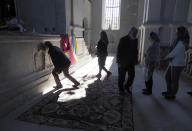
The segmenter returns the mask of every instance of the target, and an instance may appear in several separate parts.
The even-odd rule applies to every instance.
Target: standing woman
[[[173,100],[177,97],[176,96],[179,86],[179,81],[180,75],[185,65],[185,52],[188,48],[189,42],[189,36],[188,32],[186,28],[182,26],[183,27],[178,27],[176,31],[177,32],[177,36],[176,40],[172,45],[170,49],[170,53],[165,57],[165,60],[169,60],[169,66],[166,73],[165,77],[167,86],[167,90],[166,92],[162,92],[162,95],[166,98],[164,99],[169,99]]]
[[[154,32],[151,32],[149,36],[149,42],[150,40],[149,46],[145,54],[145,84],[146,88],[144,89],[143,90],[143,94],[150,95],[152,94],[153,80],[153,73],[155,69],[155,68],[159,66],[160,56],[160,46],[159,42],[160,42],[158,35]]]
[[[105,64],[106,58],[108,55],[107,49],[108,45],[108,39],[107,35],[105,31],[102,31],[100,34],[100,39],[97,46],[97,53],[98,61],[99,69],[99,73],[97,75],[98,78],[101,78],[101,73],[102,69],[107,73],[107,77],[109,77],[112,73],[105,68]]]

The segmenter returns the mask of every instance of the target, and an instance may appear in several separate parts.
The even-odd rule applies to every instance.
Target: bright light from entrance
[[[94,76],[98,73],[99,70],[98,65],[98,60],[99,59],[95,58],[92,60],[87,64],[76,71],[72,76],[75,78],[79,81],[80,81],[81,85],[79,88],[75,88],[71,85],[74,85],[67,79],[62,80],[63,88],[58,90],[63,90],[60,94],[58,98],[58,102],[66,102],[83,98],[87,97],[86,96],[86,89],[87,89],[89,84],[94,83],[95,79],[96,80],[98,79]],[[106,68],[109,69],[110,69],[114,61],[114,57],[112,56],[108,56],[106,62]],[[53,85],[49,85],[51,86],[44,90],[43,95],[53,90]],[[106,75],[106,74],[103,70],[102,73],[103,79]],[[54,93],[58,91],[53,92]],[[84,79],[87,78],[89,79]]]

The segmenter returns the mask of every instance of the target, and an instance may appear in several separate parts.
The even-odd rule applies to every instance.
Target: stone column
[[[144,23],[158,23],[160,21],[161,5],[161,0],[145,0],[144,11],[145,15],[144,13]]]
[[[61,0],[55,0],[55,12],[56,26],[56,31],[61,34],[65,34],[67,32],[66,29],[66,12],[65,5],[65,1]]]
[[[175,10],[173,16],[174,14],[173,21],[175,23],[182,23],[186,22],[188,13],[189,4],[189,0],[176,0],[175,6]]]
[[[142,64],[143,62],[143,55],[146,50],[148,46],[147,42],[148,43],[149,43],[148,38],[149,35],[151,31],[159,33],[159,29],[161,21],[160,22],[161,18],[161,0],[145,0],[144,4],[143,19],[143,24],[144,25],[140,26],[140,38],[139,49],[140,47],[139,52],[139,59]]]

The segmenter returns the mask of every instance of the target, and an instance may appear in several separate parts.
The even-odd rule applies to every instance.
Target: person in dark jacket
[[[105,64],[106,58],[108,55],[107,49],[108,45],[108,39],[107,35],[105,31],[102,31],[100,34],[100,39],[98,43],[96,48],[97,48],[98,66],[99,64],[99,73],[97,75],[98,79],[99,78],[101,77],[101,73],[102,69],[107,73],[107,77],[109,77],[112,73],[105,68]]]
[[[59,78],[58,73],[59,75],[62,71],[64,73],[65,77],[66,77],[74,83],[74,86],[77,86],[81,84],[69,74],[69,68],[71,63],[69,59],[59,47],[53,46],[51,42],[45,42],[44,46],[44,50],[50,55],[52,62],[55,68],[53,69],[52,73],[54,77],[56,84],[57,85],[53,88],[62,88],[62,85]]]
[[[124,90],[127,90],[127,92],[131,93],[130,88],[132,85],[134,80],[135,74],[135,66],[138,62],[138,39],[136,38],[138,30],[134,27],[132,27],[128,35],[120,39],[120,40],[117,51],[117,55],[118,73],[118,82],[119,90],[120,94],[124,94]],[[128,72],[128,79],[126,84],[124,87],[124,84],[126,72]]]

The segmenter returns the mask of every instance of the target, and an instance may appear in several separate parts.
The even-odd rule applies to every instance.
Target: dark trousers
[[[183,69],[183,67],[175,66],[169,66],[166,72],[165,79],[166,79],[167,91],[168,95],[173,96],[175,96],[177,93],[179,86],[179,80],[181,73]]]
[[[100,69],[101,67],[101,69],[105,66],[106,56],[99,56],[98,59],[98,63]]]
[[[102,68],[107,74],[108,71],[105,67],[106,56],[101,56],[103,57],[98,57],[98,61],[99,69],[99,74],[101,74]]]
[[[69,68],[66,68],[61,71],[64,73],[65,77],[66,77],[76,85],[80,83],[79,82],[69,74]],[[57,86],[61,86],[62,85],[59,78],[58,73],[56,69],[53,69],[52,73],[53,75]],[[59,71],[59,73],[60,73],[60,72]]]
[[[152,92],[153,82],[153,77],[151,76],[148,81],[145,81],[145,85],[147,90],[151,92]]]
[[[128,89],[131,85],[132,86],[134,80],[135,74],[135,65],[122,66],[122,64],[119,68],[118,66],[118,84],[119,90],[124,90],[124,83],[126,74],[128,71],[128,79],[126,84],[125,87],[126,88]]]

